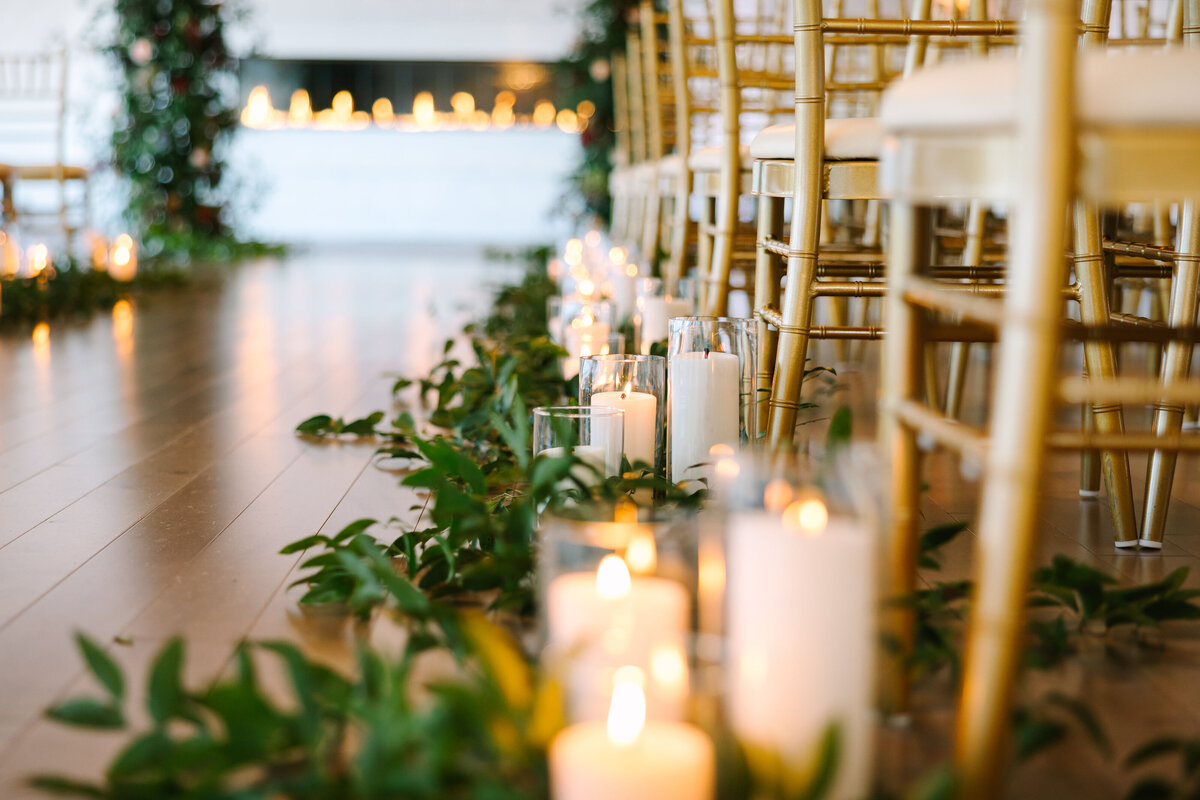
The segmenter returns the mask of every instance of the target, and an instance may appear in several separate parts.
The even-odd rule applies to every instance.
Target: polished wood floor
[[[39,719],[42,710],[54,700],[89,688],[70,637],[86,630],[139,676],[166,636],[187,636],[190,679],[203,682],[225,669],[233,646],[244,637],[291,639],[335,663],[347,653],[343,634],[299,615],[286,589],[299,559],[276,554],[281,544],[320,529],[335,530],[359,516],[389,517],[409,507],[394,474],[371,466],[372,444],[312,445],[292,434],[297,421],[319,411],[353,416],[387,405],[388,371],[423,373],[440,355],[440,343],[485,306],[490,287],[513,268],[485,261],[473,250],[442,248],[312,252],[236,268],[219,287],[151,298],[87,322],[51,325],[47,342],[34,341],[27,329],[3,328],[0,344],[0,798],[23,798],[23,776],[49,770],[87,777],[99,773],[122,738],[75,733]],[[1200,637],[1186,628],[1157,649],[1135,648],[1119,636],[1094,641],[1079,660],[1038,682],[1084,697],[1102,712],[1120,756],[1154,732],[1200,734]],[[1117,555],[1103,504],[1077,498],[1077,458],[1056,456],[1046,484],[1040,559],[1061,552],[1129,580],[1151,580],[1182,564],[1195,568],[1189,583],[1200,587],[1200,466],[1193,458],[1181,465],[1166,548],[1158,555]],[[1074,742],[1044,755],[1020,773],[1009,794],[1015,798],[1118,797],[1129,779],[1115,763]],[[890,779],[900,782],[946,752],[953,697],[942,686],[925,690],[911,727],[883,731],[880,764]],[[929,522],[972,518],[977,489],[943,453],[931,455],[925,511]],[[859,436],[869,436],[874,373],[843,369],[840,378],[857,410]],[[967,536],[948,553],[945,578],[969,576],[972,544]],[[966,416],[982,418],[986,363],[976,360]]]

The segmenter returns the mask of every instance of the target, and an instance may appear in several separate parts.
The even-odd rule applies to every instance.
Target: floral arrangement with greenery
[[[115,0],[116,35],[106,51],[120,68],[122,103],[111,139],[113,166],[129,187],[129,203],[126,216],[144,262],[183,267],[195,261],[216,262],[263,253],[273,248],[237,238],[228,219],[230,183],[224,152],[237,126],[235,89],[237,61],[226,48],[225,27],[231,13],[229,4],[218,0]]]

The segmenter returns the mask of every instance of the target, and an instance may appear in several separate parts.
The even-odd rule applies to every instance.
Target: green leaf
[[[106,773],[110,780],[125,778],[160,764],[172,749],[172,740],[161,731],[152,731],[135,739],[122,751],[108,768]]]
[[[59,776],[37,775],[28,782],[30,786],[46,793],[61,796],[104,798],[109,797],[108,792],[96,785]]]
[[[1095,714],[1088,705],[1081,700],[1069,696],[1061,692],[1054,691],[1048,694],[1046,698],[1048,703],[1067,712],[1087,735],[1100,753],[1105,758],[1111,760],[1113,756],[1113,750],[1111,742]]]
[[[363,418],[355,420],[342,426],[341,433],[359,436],[368,436],[376,433],[376,427],[384,418],[386,414],[382,411],[376,411]]]
[[[320,414],[309,418],[297,425],[296,432],[308,435],[320,435],[330,430],[333,419],[330,415],[324,414]]]
[[[814,775],[806,788],[800,795],[800,800],[820,800],[828,796],[836,779],[839,764],[841,757],[841,734],[839,725],[833,724],[826,728],[821,739]]]
[[[121,669],[113,659],[98,645],[83,634],[76,634],[76,641],[91,672],[115,700],[121,700],[124,695],[124,677]]]
[[[182,668],[184,653],[184,642],[178,638],[172,638],[159,652],[150,670],[147,693],[147,707],[154,721],[159,725],[164,725],[171,719],[181,714],[185,697],[182,682]]]
[[[120,710],[113,705],[88,698],[77,698],[66,701],[47,710],[46,715],[50,718],[63,723],[79,727],[102,729],[117,729],[125,727],[125,720]]]
[[[1123,763],[1127,770],[1161,758],[1165,756],[1181,752],[1185,744],[1185,740],[1174,736],[1165,736],[1151,739],[1134,749],[1126,758]]]
[[[849,406],[841,406],[834,414],[830,421],[826,439],[826,449],[831,453],[836,450],[850,444],[852,436],[852,412]]]
[[[319,534],[315,534],[294,541],[282,548],[279,552],[285,555],[304,551],[319,544],[326,543],[330,540]]]

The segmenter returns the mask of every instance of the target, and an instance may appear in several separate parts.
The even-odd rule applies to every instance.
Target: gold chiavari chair
[[[627,241],[632,198],[631,175],[633,164],[633,149],[631,139],[632,122],[629,109],[629,87],[625,53],[615,53],[612,58],[612,72],[615,142],[609,184],[611,201],[610,224],[610,234],[613,240],[619,242]]]
[[[760,407],[760,421],[774,447],[789,444],[793,438],[809,338],[877,339],[882,333],[878,326],[812,325],[816,298],[880,297],[883,293],[881,257],[877,249],[822,247],[822,204],[829,200],[878,200],[877,166],[882,137],[878,117],[829,118],[830,94],[846,94],[861,107],[861,94],[880,92],[889,82],[887,49],[873,55],[866,76],[839,81],[832,69],[837,47],[859,42],[869,48],[904,46],[901,74],[909,74],[922,63],[930,36],[1008,38],[1014,26],[1004,21],[930,20],[931,1],[915,0],[911,19],[826,19],[819,2],[797,2],[795,24],[795,123],[767,128],[750,145],[754,165],[754,192],[758,198],[758,234],[754,307],[759,321],[759,393],[771,399]],[[786,258],[786,286],[781,303],[776,258]],[[788,239],[782,238],[784,200],[793,200]],[[971,274],[971,262],[959,269]]]
[[[678,186],[683,175],[684,157],[676,149],[677,131],[669,37],[669,15],[657,10],[653,0],[641,0],[638,14],[640,34],[641,70],[645,117],[645,140],[648,182],[645,197],[645,212],[642,224],[640,248],[644,259],[652,266],[658,263],[660,250],[664,247],[664,206],[679,196]],[[673,289],[678,273],[669,264],[663,272],[668,288]]]
[[[1060,338],[1137,338],[1120,319],[1108,316],[1065,326],[1063,311],[1071,265],[1079,283],[1101,259],[1095,207],[1182,199],[1177,250],[1172,254],[1173,276],[1167,348],[1187,353],[1195,340],[1200,263],[1200,83],[1179,78],[1200,74],[1200,53],[1193,49],[1109,54],[1075,47],[1078,19],[1069,0],[1031,0],[1020,59],[989,60],[921,73],[896,85],[885,96],[881,115],[887,133],[880,181],[892,200],[881,435],[890,454],[893,514],[890,571],[896,583],[911,582],[915,569],[915,518],[919,476],[918,434],[926,435],[984,464],[976,590],[971,610],[956,741],[961,796],[986,799],[1000,795],[1014,677],[1018,666],[1028,575],[1035,540],[1040,482],[1047,447],[1200,451],[1200,438],[1182,436],[1158,422],[1151,433],[1055,431],[1051,425],[1054,402],[1113,405],[1148,401],[1179,418],[1183,403],[1200,400],[1200,381],[1187,378],[1186,367],[1164,364],[1162,379],[1058,376],[1057,359]],[[989,434],[949,420],[918,403],[920,349],[931,327],[929,312],[958,314],[975,327],[996,328],[1001,346],[992,393],[992,420]],[[1006,291],[1002,304],[929,279],[927,206],[951,198],[982,198],[1011,204],[1013,217]],[[1109,23],[1107,3],[1084,2],[1084,44],[1103,39]],[[1184,28],[1189,45],[1200,46],[1200,2],[1187,0]],[[1063,221],[1073,207],[1075,253],[1068,263]]]
[[[712,43],[715,52],[706,64],[689,64],[689,80],[706,79],[709,92],[691,113],[708,112],[709,144],[693,145],[687,165],[694,179],[694,192],[701,201],[697,270],[703,279],[701,298],[706,314],[726,315],[734,262],[748,267],[754,259],[755,226],[739,220],[742,199],[751,197],[751,169],[749,141],[767,126],[792,117],[792,36],[784,33],[791,19],[788,1],[735,2],[731,0],[716,0],[713,4],[712,35],[691,40],[696,44]]]
[[[88,169],[66,163],[67,51],[63,48],[51,52],[32,54],[0,54],[0,159],[11,164],[11,182],[5,185],[5,210],[10,217],[36,215],[32,208],[18,208],[12,202],[9,190],[14,182],[54,182],[57,186],[58,208],[53,212],[68,242],[72,233],[81,225],[86,227],[88,219]],[[67,189],[68,181],[82,184],[79,219],[73,220],[70,215],[71,205]]]

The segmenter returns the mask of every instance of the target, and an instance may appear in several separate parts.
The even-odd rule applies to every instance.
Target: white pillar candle
[[[652,345],[668,337],[668,322],[670,318],[689,315],[692,310],[691,305],[687,300],[667,297],[644,297],[641,312],[640,341],[642,354],[648,354]]]
[[[689,600],[684,586],[666,578],[631,576],[623,558],[614,554],[606,557],[597,571],[568,573],[552,579],[547,593],[548,643],[555,651],[568,655],[566,681],[569,706],[574,719],[601,719],[607,707],[614,671],[622,664],[643,664],[649,671],[653,688],[651,716],[660,719],[681,719],[685,711],[687,690],[686,637],[689,615]]]
[[[633,391],[628,387],[622,391],[597,392],[591,395],[590,406],[606,406],[618,408],[624,411],[624,453],[632,463],[640,460],[654,466],[657,424],[657,399],[653,394]]]
[[[613,692],[610,712],[605,722],[589,722],[568,727],[552,741],[548,756],[552,799],[559,800],[711,800],[714,792],[715,755],[711,742],[701,730],[683,723],[644,720],[644,697],[641,686],[617,685]]]
[[[737,448],[740,437],[740,416],[739,409],[741,370],[738,357],[733,354],[714,351],[682,353],[669,358],[668,375],[671,478],[673,482],[712,477],[711,467],[695,468],[697,464],[710,461],[710,447],[719,444]]]
[[[726,692],[731,727],[742,742],[777,754],[787,766],[803,771],[817,757],[822,737],[830,724],[839,724],[842,745],[831,799],[865,798],[869,790],[872,759],[872,679],[875,648],[873,550],[871,537],[863,525],[847,520],[826,519],[823,503],[812,499],[791,504],[781,517],[778,512],[741,512],[730,517],[727,541],[726,629],[730,660]]]

